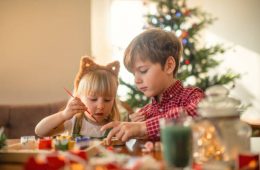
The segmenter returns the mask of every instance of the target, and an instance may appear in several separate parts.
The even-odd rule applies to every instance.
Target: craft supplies
[[[90,145],[91,138],[89,137],[76,137],[75,140],[75,148],[78,149],[85,149],[89,147]]]
[[[52,139],[49,137],[44,138],[38,139],[38,149],[44,149],[45,150],[52,149]]]
[[[21,147],[24,149],[35,149],[36,147],[36,140],[35,136],[22,136],[20,139]]]

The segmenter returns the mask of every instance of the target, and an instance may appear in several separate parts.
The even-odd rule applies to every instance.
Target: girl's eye
[[[110,102],[112,100],[110,99],[104,99],[105,102]]]
[[[90,101],[97,101],[97,98],[89,98]]]

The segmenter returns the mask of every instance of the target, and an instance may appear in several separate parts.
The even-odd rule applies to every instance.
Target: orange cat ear
[[[92,70],[97,67],[97,64],[95,63],[94,62],[91,58],[92,57],[86,56],[85,56],[81,58],[81,63],[80,67],[82,70],[84,74],[91,70]]]
[[[97,64],[91,59],[94,59],[88,56],[85,56],[81,58],[79,71],[76,76],[74,82],[74,93],[76,92],[80,81],[82,77],[90,71],[92,71],[98,69],[103,69],[108,71],[115,75],[117,77],[118,77],[119,69],[120,69],[120,65],[118,61],[115,61],[105,66],[102,66]]]
[[[117,78],[118,76],[120,67],[120,63],[117,61],[113,61],[115,62],[109,63],[106,67],[106,69],[113,73]]]
[[[94,68],[92,67],[96,67],[96,65],[91,58],[92,57],[86,56],[85,56],[81,58],[79,71],[78,72],[75,78],[74,83],[74,90],[76,91],[78,87],[80,81],[83,76],[88,72]]]

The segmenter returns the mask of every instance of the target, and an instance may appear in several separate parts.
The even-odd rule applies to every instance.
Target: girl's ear
[[[117,76],[115,77],[118,77],[120,66],[119,62],[117,61],[113,61],[115,62],[110,63],[105,67],[114,74]]]
[[[172,74],[176,66],[176,64],[175,60],[173,56],[169,56],[166,61],[164,69],[167,73]]]

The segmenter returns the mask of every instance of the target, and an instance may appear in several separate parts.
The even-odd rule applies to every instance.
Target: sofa
[[[45,117],[52,114],[57,112],[65,108],[67,101],[68,100],[62,100],[64,101],[59,101],[57,102],[40,104],[26,105],[1,105],[0,103],[0,127],[4,127],[4,132],[8,139],[12,139],[19,138],[22,136],[29,136],[33,135],[36,136],[36,135],[34,131],[35,127],[40,120]],[[130,106],[125,102],[118,100],[117,102],[119,110],[121,114],[121,120],[127,121],[128,119],[128,114],[134,113]]]
[[[18,138],[22,136],[27,136],[36,135],[34,131],[34,129],[36,125],[41,119],[62,109],[65,107],[67,101],[63,100],[65,101],[61,101],[52,103],[37,104],[31,105],[0,105],[0,127],[4,127],[4,132],[9,139]]]

